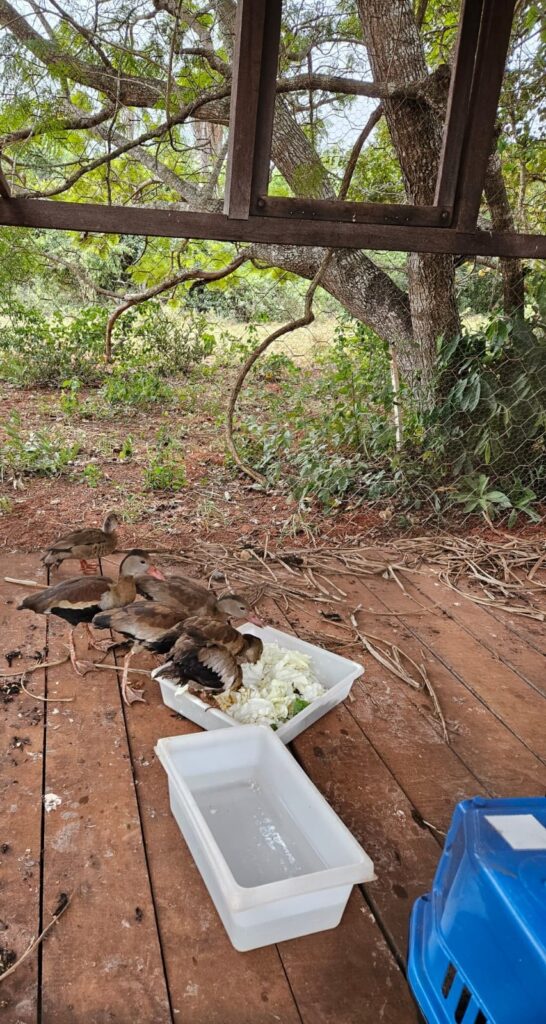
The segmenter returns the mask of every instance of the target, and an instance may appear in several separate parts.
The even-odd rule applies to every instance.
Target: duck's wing
[[[180,613],[173,609],[153,603],[134,603],[123,607],[100,613],[94,617],[93,624],[99,628],[110,628],[128,637],[145,642],[154,642],[176,626],[180,619]],[[169,645],[173,646],[174,636]]]
[[[204,666],[212,671],[221,681],[223,691],[232,688],[239,678],[241,671],[234,658],[225,647],[210,646],[200,648],[197,654],[198,661]]]
[[[150,600],[175,609],[179,609],[186,617],[206,613],[215,607],[215,596],[200,585],[183,577],[171,577],[167,580],[162,581],[149,576],[139,576],[136,580],[137,589],[140,594]]]
[[[225,648],[213,646],[200,646],[193,640],[186,636],[181,636],[177,641],[170,653],[170,659],[165,668],[165,675],[169,678],[180,683],[191,682],[207,690],[220,692],[232,688],[236,684],[240,685],[239,679],[241,671],[235,660]]]
[[[108,535],[103,530],[95,528],[86,528],[69,533],[60,538],[47,548],[47,552],[54,553],[64,553],[72,551],[75,547],[86,546],[92,546],[103,543]]]
[[[31,609],[39,614],[43,614],[56,607],[75,608],[83,609],[97,605],[104,594],[110,587],[112,583],[111,578],[95,576],[96,577],[75,577],[25,597],[18,607],[22,609]]]
[[[214,644],[222,647],[236,657],[244,649],[246,641],[244,635],[224,620],[208,616],[197,616],[187,619],[184,623],[184,631],[196,641],[202,644]]]

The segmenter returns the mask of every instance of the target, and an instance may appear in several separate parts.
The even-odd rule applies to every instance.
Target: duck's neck
[[[137,593],[135,580],[133,576],[120,575],[117,582],[112,590],[115,597],[116,602],[121,606],[132,603],[135,599]]]

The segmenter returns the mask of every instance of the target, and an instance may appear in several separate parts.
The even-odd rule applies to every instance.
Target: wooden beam
[[[264,24],[264,43],[262,55],[257,117],[251,193],[251,206],[256,198],[268,191],[276,92],[281,29],[282,0],[266,0],[266,8]]]
[[[419,226],[446,226],[449,222],[450,210],[442,210],[437,207],[418,207],[400,204],[352,202],[337,200],[326,200],[261,196],[256,203],[260,216],[280,217],[303,220],[340,221],[353,223],[414,225]]]
[[[9,199],[11,196],[11,192],[9,184],[0,165],[0,197],[3,199]]]
[[[237,8],[231,97],[226,189],[224,211],[230,218],[245,218],[249,216],[254,178],[267,188],[276,85],[278,53],[280,34],[281,0],[239,0]]]
[[[471,93],[468,123],[463,146],[459,178],[456,193],[454,224],[459,230],[470,231],[474,229],[477,222],[487,166],[493,144],[495,121],[509,44],[515,4],[515,0],[485,0],[480,29],[474,78]]]
[[[443,138],[435,197],[435,205],[453,209],[456,196],[456,190],[470,101],[484,0],[463,0],[453,69],[451,76]]]
[[[447,228],[388,225],[251,216],[246,220],[232,220],[222,214],[190,212],[175,210],[54,202],[46,199],[0,199],[0,224],[15,226],[88,232],[155,236],[342,248],[449,253],[460,255],[480,255],[528,258],[546,258],[546,236],[495,233],[477,230],[465,232]]]

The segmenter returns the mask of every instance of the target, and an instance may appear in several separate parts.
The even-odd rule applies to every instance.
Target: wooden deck
[[[62,892],[71,895],[71,905],[38,949],[0,987],[4,1024],[169,1024],[410,1024],[419,1020],[404,978],[409,913],[414,899],[430,887],[445,831],[457,800],[480,793],[496,796],[543,795],[546,789],[545,672],[546,639],[543,624],[493,613],[459,597],[424,575],[404,592],[381,576],[353,582],[348,600],[382,613],[369,630],[396,640],[416,661],[425,662],[450,726],[451,747],[444,743],[427,698],[399,682],[368,656],[349,651],[366,665],[366,675],[353,688],[354,699],[324,718],[295,741],[293,753],[375,862],[378,881],[354,891],[341,925],[335,930],[243,954],[234,951],[170,813],[165,775],[153,752],[157,737],[197,731],[162,705],[155,685],[146,682],[148,705],[122,706],[116,675],[98,671],[79,680],[67,664],[32,674],[28,686],[48,703],[3,687],[2,716],[0,944],[4,961],[19,955],[48,922]],[[65,624],[14,610],[22,589],[1,582],[2,652],[22,651],[21,666],[40,650],[51,660],[64,656]],[[0,563],[0,575],[42,580],[37,556],[11,555]],[[261,606],[274,625],[295,632],[318,620],[316,611],[289,620],[270,599]],[[43,793],[56,793],[63,802],[53,811],[44,813]],[[415,597],[431,614],[401,616],[415,608]]]

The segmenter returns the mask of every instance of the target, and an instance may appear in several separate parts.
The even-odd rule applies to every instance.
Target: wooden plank
[[[275,197],[260,197],[257,202],[257,208],[262,216],[286,218],[309,219],[324,221],[345,221],[355,224],[391,224],[439,227],[449,221],[450,213],[435,206],[424,207],[390,203],[366,203],[335,200]]]
[[[492,233],[487,231],[458,231],[451,229],[393,225],[368,225],[329,221],[316,221],[252,216],[245,220],[232,220],[220,214],[59,202],[50,200],[14,199],[8,201],[0,199],[0,224],[51,229],[166,237],[198,238],[225,241],[240,241],[390,250],[475,254],[527,258],[546,258],[546,236]]]
[[[175,1021],[180,1020],[188,1024],[267,1024],[277,1019],[290,1024],[299,1024],[300,1019],[275,946],[240,954],[232,947],[191,855],[186,846],[170,810],[166,775],[154,752],[158,737],[191,733],[201,731],[162,705],[158,683],[146,683],[146,705],[136,705],[128,710],[127,722],[142,822]],[[143,657],[133,662],[140,667],[157,663]]]
[[[494,607],[489,607],[488,612],[494,620],[503,625],[513,634],[520,639],[531,649],[537,652],[541,655],[546,656],[546,631],[544,622],[520,616],[514,616],[502,612]]]
[[[533,753],[542,761],[546,759],[546,738],[541,724],[546,707],[544,698],[504,664],[493,660],[489,652],[476,640],[467,634],[462,638],[459,626],[446,616],[437,621],[431,615],[413,619],[409,618],[405,626],[406,631],[412,635],[427,649],[489,710]],[[410,580],[406,577],[404,583],[407,589],[406,597],[398,587],[393,586],[388,592],[388,605],[391,610],[399,612],[415,606],[420,600],[413,588]],[[384,591],[379,580],[367,576],[365,585],[369,591],[380,599],[384,599]]]
[[[0,743],[1,757],[0,802],[2,817],[0,857],[1,892],[0,907],[0,944],[3,962],[7,965],[7,956],[19,958],[39,931],[40,911],[40,864],[42,813],[42,771],[44,738],[43,703],[22,692],[10,694],[10,684],[16,680],[1,679],[0,684]],[[21,589],[3,582],[5,574],[16,578],[32,576],[36,570],[36,558],[16,555],[2,558],[0,576],[0,624],[3,654],[0,660],[0,671],[10,670],[4,653],[20,651],[22,656],[13,660],[12,668],[16,670],[34,664],[33,656],[46,645],[46,623],[29,612],[16,612],[16,604],[21,596]],[[36,951],[1,985],[0,998],[5,1024],[38,1024],[38,955]],[[34,672],[28,685],[36,694],[43,696],[45,672]]]
[[[523,680],[546,696],[545,660],[543,655],[510,629],[506,613],[499,613],[500,618],[494,618],[486,608],[438,583],[431,576],[415,575],[412,579],[412,585],[421,597],[444,610],[467,632],[480,642],[492,655],[514,670]]]
[[[75,676],[70,665],[48,671],[48,696],[60,689],[74,693],[76,699],[53,717],[48,708],[45,771],[45,789],[58,795],[62,803],[45,816],[43,917],[47,922],[61,891],[72,895],[72,902],[58,926],[53,929],[42,949],[42,1024],[57,1024],[61,1021],[152,1021],[156,1024],[173,1024],[152,898],[117,679],[114,673],[94,672],[81,679]],[[61,652],[66,636],[66,624],[52,619],[50,627],[50,656]]]
[[[262,55],[259,96],[255,139],[254,162],[251,193],[251,207],[257,196],[268,193],[272,140],[275,109],[276,90],[281,29],[282,0],[266,0],[266,7],[264,29],[264,44]]]
[[[434,204],[452,209],[454,205],[465,132],[467,122],[477,49],[480,24],[483,10],[483,0],[463,0],[460,23],[450,84]]]
[[[364,655],[366,670],[364,681],[355,685],[355,701],[349,707],[424,818],[443,829],[448,825],[453,805],[466,785],[472,786],[471,779],[464,776],[465,769],[478,781],[470,795],[483,791],[495,796],[542,794],[546,783],[546,767],[431,651],[426,649],[411,624],[416,624],[414,594],[407,598],[394,583],[374,578],[353,580],[344,575],[337,581],[347,593],[349,604],[362,605],[359,621],[363,629],[396,643],[417,662],[425,665],[436,691],[449,726],[451,747],[445,747],[428,696],[412,689],[381,668],[371,656]],[[419,618],[430,623],[433,630],[442,632],[445,616]],[[415,706],[419,716],[408,719],[407,702]],[[362,649],[356,648],[350,650],[355,660],[362,660]],[[464,650],[466,635],[460,630],[459,645]],[[420,606],[435,609],[425,597]],[[389,609],[395,612],[392,619],[384,615]],[[414,756],[410,751],[415,741]],[[492,661],[490,673],[496,668]],[[401,616],[408,612],[407,621]],[[458,767],[453,756],[461,763]]]
[[[417,1024],[421,1020],[412,999],[402,972],[389,952],[377,921],[357,888],[354,888],[341,923],[337,928],[280,944],[279,950],[289,980],[296,997],[303,1024]]]
[[[485,0],[479,37],[475,71],[471,93],[468,125],[464,140],[456,198],[454,220],[458,229],[473,230],[477,222],[487,166],[493,143],[495,121],[509,43],[514,10],[515,0]]]

